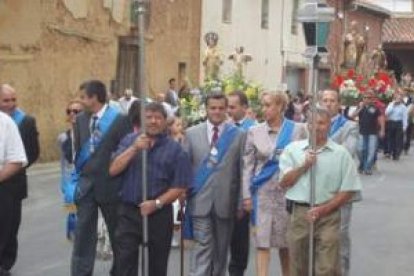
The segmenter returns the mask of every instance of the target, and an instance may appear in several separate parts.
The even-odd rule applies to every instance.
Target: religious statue
[[[365,62],[365,57],[367,49],[367,45],[366,40],[364,35],[358,32],[357,27],[357,22],[352,20],[351,25],[351,31],[345,35],[344,44],[344,56],[343,60],[342,67],[346,69],[361,69]]]
[[[213,32],[208,32],[204,37],[204,39],[207,45],[207,48],[205,52],[202,64],[203,64],[205,71],[205,79],[208,80],[217,80],[219,77],[220,66],[222,65],[223,61],[222,61],[220,53],[217,47],[218,38],[218,34]]]
[[[386,55],[383,49],[381,43],[373,52],[371,57],[372,65],[373,63],[373,68],[375,72],[382,70],[386,70],[387,66],[387,62]]]
[[[240,78],[243,77],[243,66],[247,64],[248,62],[252,61],[252,57],[250,55],[244,54],[244,47],[240,46],[235,48],[235,53],[230,55],[229,58],[231,60],[234,62],[235,70],[235,75],[239,76]]]

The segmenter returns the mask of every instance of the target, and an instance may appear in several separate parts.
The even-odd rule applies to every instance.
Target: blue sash
[[[291,141],[291,137],[294,129],[295,123],[292,121],[285,118],[281,127],[280,133],[278,137],[274,151],[272,155],[269,159],[263,166],[260,172],[256,175],[252,177],[251,182],[250,190],[252,197],[253,204],[253,208],[251,216],[252,224],[256,226],[256,216],[258,201],[258,191],[267,181],[271,179],[273,175],[279,171],[279,157],[282,151]]]
[[[216,172],[223,158],[227,152],[239,131],[239,129],[233,125],[227,124],[224,129],[218,140],[216,146],[217,152],[214,156],[210,151],[205,159],[201,163],[199,167],[196,172],[192,185],[188,192],[188,197],[191,198],[193,197],[203,188],[207,181],[214,172]],[[191,214],[189,208],[186,208],[185,213],[184,230],[184,235],[186,239],[193,239],[193,228]]]
[[[249,118],[246,118],[240,126],[240,128],[244,131],[245,131],[249,130],[252,126],[256,125],[256,121]]]
[[[91,139],[88,139],[82,146],[79,152],[76,156],[75,161],[75,168],[71,176],[71,180],[66,187],[64,194],[64,199],[66,204],[73,204],[74,202],[77,185],[79,181],[81,172],[86,163],[88,162],[92,154],[90,150],[91,148]],[[111,107],[109,105],[98,123],[97,129],[99,129],[101,136],[97,139],[95,139],[94,144],[96,148],[98,147],[107,133],[110,129],[113,123],[120,113]]]
[[[14,121],[18,127],[20,126],[22,122],[26,115],[25,112],[18,108],[16,108],[14,112],[11,115],[11,117]]]
[[[339,115],[331,124],[330,132],[329,133],[329,137],[332,137],[341,127],[345,125],[345,124],[348,120],[345,116],[341,115]]]

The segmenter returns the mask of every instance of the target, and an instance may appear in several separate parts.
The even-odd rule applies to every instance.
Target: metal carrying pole
[[[309,76],[310,86],[312,94],[311,109],[311,132],[309,138],[312,152],[316,152],[316,112],[318,96],[318,67],[319,57],[317,53],[317,47],[310,61],[309,72]],[[314,266],[314,222],[312,221],[309,226],[309,252],[308,275],[313,276]],[[316,175],[316,169],[315,165],[310,168],[310,210],[315,206],[315,197]]]
[[[310,132],[309,140],[312,151],[316,154],[316,112],[318,97],[318,68],[320,59],[322,54],[327,52],[326,44],[328,40],[329,26],[329,22],[333,21],[335,17],[335,10],[327,5],[325,0],[307,0],[298,11],[298,21],[303,23],[306,43],[308,47],[304,55],[309,59],[309,90],[312,94],[310,119],[312,123]],[[314,237],[315,223],[312,218],[309,227],[308,276],[314,276]],[[311,210],[315,205],[316,170],[316,164],[310,168],[310,185],[309,189],[310,195],[309,202]]]
[[[180,214],[181,218],[180,233],[180,276],[184,276],[184,236],[184,222],[185,224],[184,217],[184,203],[181,203],[180,201]]]
[[[141,133],[146,133],[145,110],[145,104],[147,96],[145,78],[145,42],[144,38],[145,34],[145,26],[146,2],[145,0],[136,0],[137,27],[138,29],[138,53],[137,58],[138,70],[137,74],[138,80],[140,101],[141,101],[140,107],[141,123],[140,125]],[[142,276],[149,276],[149,263],[148,232],[148,216],[144,215],[142,218],[143,243],[142,244]],[[142,202],[146,202],[147,198],[148,185],[147,178],[147,150],[142,150],[142,198]]]

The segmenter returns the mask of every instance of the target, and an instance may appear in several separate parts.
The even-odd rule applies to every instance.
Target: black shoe
[[[365,173],[367,175],[372,175],[372,170],[366,170]]]

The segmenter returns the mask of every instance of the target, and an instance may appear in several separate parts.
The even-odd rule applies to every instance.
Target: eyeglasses
[[[67,115],[74,114],[76,115],[77,114],[82,111],[78,109],[67,109],[66,112]]]

